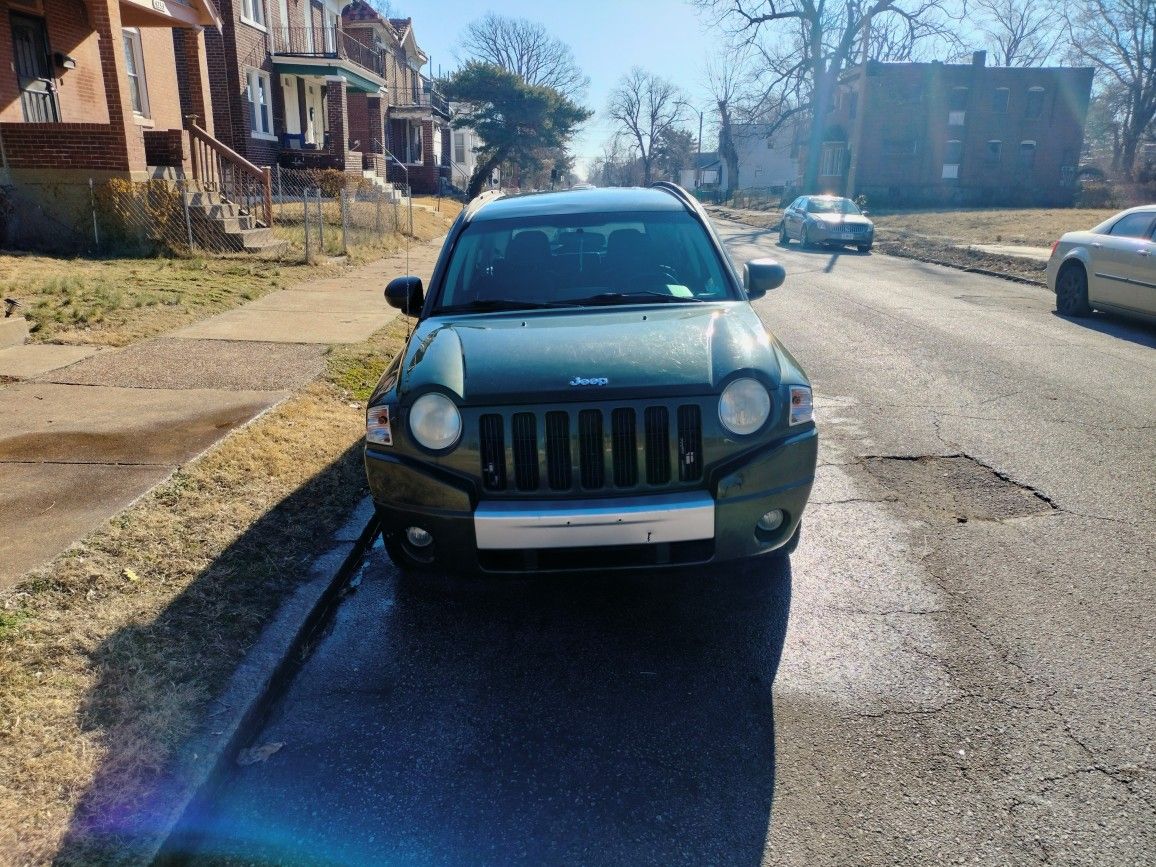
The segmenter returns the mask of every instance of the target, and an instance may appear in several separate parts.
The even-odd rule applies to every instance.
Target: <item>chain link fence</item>
[[[272,226],[258,226],[253,217],[211,190],[205,190],[181,177],[140,182],[117,180],[89,183],[90,222],[77,218],[69,233],[98,252],[147,255],[167,250],[184,254],[246,254],[284,261],[300,262],[364,250],[391,249],[396,233],[413,234],[412,205],[407,191],[374,178],[352,175],[336,170],[295,170],[276,167],[271,170]]]

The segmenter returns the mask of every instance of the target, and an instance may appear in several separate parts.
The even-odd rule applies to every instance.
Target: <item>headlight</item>
[[[790,391],[790,413],[789,424],[792,426],[812,421],[814,417],[813,409],[812,392],[811,388],[804,386],[791,386]]]
[[[449,398],[439,393],[428,393],[415,401],[409,413],[409,426],[414,439],[425,448],[435,451],[444,450],[454,445],[459,439],[462,429],[461,417],[457,408]]]
[[[771,405],[770,396],[762,384],[751,378],[741,378],[730,383],[722,393],[719,404],[719,418],[724,427],[733,433],[739,435],[751,434],[761,428],[769,416]]]

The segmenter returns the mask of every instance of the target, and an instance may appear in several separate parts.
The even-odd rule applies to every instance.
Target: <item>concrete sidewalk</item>
[[[406,269],[402,253],[333,277],[300,284],[173,332],[117,350],[32,344],[0,350],[0,376],[9,381],[0,391],[0,590],[15,584],[25,573],[46,563],[105,522],[227,434],[304,387],[324,370],[324,357],[330,345],[362,342],[397,314],[382,298],[385,284]],[[428,282],[441,243],[437,241],[410,248],[410,270]]]

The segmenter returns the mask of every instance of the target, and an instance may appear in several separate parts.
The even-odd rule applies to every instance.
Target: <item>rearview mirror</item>
[[[414,317],[418,316],[424,303],[423,285],[420,277],[409,275],[392,279],[385,289],[385,298],[389,305],[400,310],[405,315]]]
[[[744,283],[749,300],[756,300],[762,297],[769,291],[782,285],[785,280],[786,274],[785,268],[774,259],[766,258],[749,260],[746,265]]]

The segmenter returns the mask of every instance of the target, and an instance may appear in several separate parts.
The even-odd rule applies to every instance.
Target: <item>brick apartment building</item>
[[[866,196],[872,203],[987,205],[1070,205],[1074,195],[1093,74],[1092,68],[1026,68],[986,67],[986,52],[976,51],[970,64],[871,62],[844,75],[826,119],[818,185],[825,191]]]
[[[117,178],[144,180],[151,165],[183,166],[190,151],[182,115],[196,113],[207,116],[211,110],[204,33],[220,20],[211,0],[1,0],[0,5],[0,181],[6,188],[4,242],[19,245],[77,229],[80,213],[91,215],[89,182]]]
[[[207,36],[217,137],[256,165],[335,169],[358,174],[367,169],[401,182],[406,174],[386,156],[391,152],[406,166],[415,191],[436,191],[439,175],[448,174],[448,106],[419,70],[429,60],[416,44],[410,19],[385,19],[360,0],[346,6],[342,0],[219,0],[222,20],[220,31]]]

